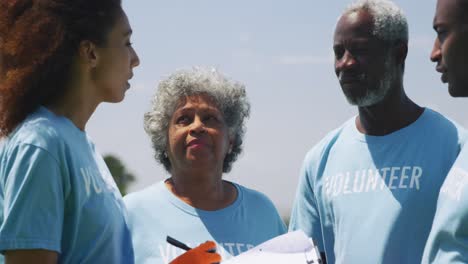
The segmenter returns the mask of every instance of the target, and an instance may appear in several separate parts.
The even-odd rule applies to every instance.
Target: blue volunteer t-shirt
[[[77,128],[69,119],[55,115],[44,107],[40,107],[38,111],[28,117],[6,140],[0,150],[0,251],[23,249],[41,249],[59,252],[59,263],[134,263],[133,249],[130,235],[124,215],[125,209],[122,198],[102,158],[86,134]]]
[[[453,263],[468,263],[468,163],[468,148],[466,145],[462,150],[454,165],[450,171],[441,188],[438,200],[436,213],[430,235],[425,249],[422,263],[442,263],[446,264]]]
[[[466,136],[465,131],[439,114],[429,109],[425,109],[422,115],[410,125],[385,136],[370,136],[360,133],[355,127],[355,117],[338,129],[329,134],[307,154],[304,161],[290,223],[290,230],[301,229],[316,240],[321,251],[325,251],[328,263],[393,263],[420,263],[435,211],[438,192],[445,177],[460,151],[461,145]]]
[[[135,259],[138,264],[167,264],[185,251],[166,243],[166,236],[170,236],[192,247],[196,246],[208,240],[214,240],[218,246],[217,251],[225,260],[232,256],[237,255],[263,242],[281,234],[285,233],[286,229],[276,209],[270,200],[264,195],[256,191],[234,184],[237,189],[238,196],[234,203],[225,208],[214,211],[208,211],[197,209],[187,204],[178,198],[166,188],[165,183],[161,181],[141,191],[127,195],[124,199],[128,209],[129,226],[132,234],[135,251]]]

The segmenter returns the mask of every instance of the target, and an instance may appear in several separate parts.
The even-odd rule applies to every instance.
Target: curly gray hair
[[[157,91],[152,100],[151,110],[144,115],[144,126],[145,130],[152,140],[153,148],[155,152],[154,156],[157,161],[161,163],[169,173],[171,169],[171,164],[166,152],[168,141],[168,127],[173,114],[180,100],[188,96],[201,94],[208,95],[213,100],[220,110],[228,128],[228,132],[233,140],[232,150],[225,157],[223,165],[223,172],[229,172],[233,163],[241,152],[242,148],[243,137],[245,133],[245,119],[249,117],[250,111],[250,105],[248,101],[244,85],[238,82],[229,79],[214,69],[195,67],[191,69],[177,71],[159,83]]]
[[[385,41],[403,41],[408,44],[408,25],[406,17],[401,9],[394,2],[387,0],[358,0],[350,5],[344,10],[343,15],[362,10],[366,10],[372,15],[374,22],[374,27],[373,32],[375,36]]]

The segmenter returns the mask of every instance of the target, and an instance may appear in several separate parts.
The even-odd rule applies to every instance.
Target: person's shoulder
[[[8,137],[5,145],[10,146],[33,146],[51,153],[54,156],[58,157],[66,153],[70,153],[75,152],[77,147],[86,144],[94,148],[91,140],[84,131],[82,131],[75,126],[72,121],[64,117],[55,114],[46,108],[41,106],[33,113],[28,116]]]
[[[309,161],[314,160],[324,155],[329,149],[333,147],[340,137],[346,131],[351,130],[354,123],[355,117],[352,117],[345,122],[340,126],[334,129],[329,132],[308,151],[305,156],[305,162]]]
[[[29,116],[28,116],[26,120],[20,124],[18,128],[14,131],[12,136],[18,140],[27,143],[36,143],[52,141],[60,137],[60,133],[58,128],[56,124],[48,117],[37,112]]]
[[[62,143],[63,138],[55,123],[46,115],[39,110],[29,115],[22,123],[21,122],[18,126],[10,135],[8,135],[4,143],[4,148],[14,148],[18,146],[32,146],[51,152],[55,152],[54,150],[58,148]]]
[[[276,208],[271,200],[268,196],[261,192],[244,186],[237,183],[231,183],[234,184],[241,191],[243,196],[243,200],[247,202],[248,204],[253,206],[255,208],[263,208],[274,209],[276,212]]]
[[[252,189],[237,183],[231,183],[238,187],[244,194],[247,197],[251,198],[251,197],[262,200],[266,200],[269,201],[269,198],[263,193],[257,190]]]
[[[123,199],[127,209],[130,211],[136,208],[144,207],[156,200],[157,201],[161,200],[160,198],[163,192],[163,181],[160,181],[149,186],[141,190],[129,193],[124,196]]]
[[[436,126],[447,127],[453,127],[460,130],[465,130],[465,128],[450,118],[434,110],[429,108],[425,108],[424,112],[423,117],[425,117],[426,122],[432,124]]]
[[[425,122],[426,126],[435,130],[429,129],[433,134],[436,131],[442,132],[446,134],[452,134],[457,137],[464,141],[468,137],[468,133],[466,129],[461,125],[455,121],[448,117],[436,111],[429,108],[425,108],[424,114]]]

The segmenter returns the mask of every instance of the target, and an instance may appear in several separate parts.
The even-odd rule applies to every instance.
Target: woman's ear
[[[98,62],[98,54],[97,47],[95,44],[88,40],[84,40],[80,42],[79,49],[79,53],[80,61],[85,64],[89,66],[90,68],[94,68],[97,66]]]
[[[231,154],[233,149],[234,144],[234,140],[230,135],[229,140],[229,145],[227,154]]]

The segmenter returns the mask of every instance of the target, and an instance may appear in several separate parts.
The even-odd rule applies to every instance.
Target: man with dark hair
[[[468,181],[468,148],[464,147],[445,180],[439,195],[436,214],[424,253],[423,263],[468,263],[468,193],[467,189]],[[437,63],[436,70],[442,74],[441,81],[448,84],[448,91],[452,97],[468,97],[468,0],[438,0],[433,25],[437,35],[431,55],[431,60]]]
[[[448,84],[448,89],[451,96],[456,97],[468,97],[468,36],[468,0],[439,0],[437,3],[436,13],[434,18],[433,27],[437,33],[437,37],[435,41],[434,48],[431,54],[431,60],[437,63],[436,70],[442,74],[441,81]]]
[[[290,230],[300,229],[316,240],[320,251],[324,253],[329,263],[406,263],[411,264],[420,263],[435,211],[438,191],[460,150],[460,134],[465,133],[453,123],[431,109],[420,107],[406,95],[403,85],[404,68],[408,44],[408,28],[406,19],[399,7],[389,0],[361,0],[347,8],[339,19],[334,34],[335,71],[344,94],[349,102],[357,107],[358,115],[352,118],[339,128],[331,132],[308,153],[304,161],[290,224]]]

